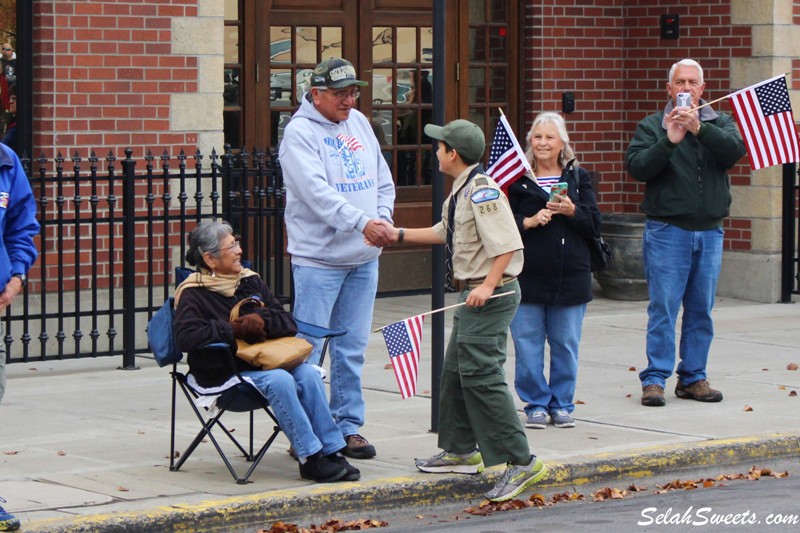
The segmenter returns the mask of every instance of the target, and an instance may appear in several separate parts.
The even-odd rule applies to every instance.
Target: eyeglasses
[[[218,248],[209,250],[201,251],[203,254],[208,253],[215,253],[221,251],[225,251],[234,252],[237,248],[241,250],[240,241],[236,239],[232,244],[226,247],[222,248]]]
[[[325,87],[318,87],[317,89],[323,92],[327,92],[333,96],[336,100],[343,101],[351,97],[354,100],[358,100],[360,96],[360,89],[342,90],[332,91]]]
[[[13,49],[11,48],[2,48],[2,51],[13,51]]]

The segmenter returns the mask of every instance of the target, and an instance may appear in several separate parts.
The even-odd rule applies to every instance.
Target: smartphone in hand
[[[567,196],[568,184],[565,182],[559,182],[552,185],[550,193],[549,201],[558,203],[562,200],[556,198],[556,195],[563,196]]]

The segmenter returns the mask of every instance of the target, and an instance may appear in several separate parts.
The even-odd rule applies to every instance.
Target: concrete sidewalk
[[[0,410],[0,495],[9,501],[4,507],[21,519],[24,531],[156,531],[221,528],[257,521],[267,528],[273,521],[341,513],[373,501],[388,505],[463,500],[466,506],[477,503],[503,469],[497,466],[478,476],[423,475],[414,468],[413,459],[438,453],[436,434],[430,434],[430,331],[426,324],[419,392],[415,398],[401,401],[380,333],[371,337],[364,374],[367,420],[363,433],[378,449],[377,459],[353,462],[362,470],[361,482],[317,485],[300,479],[296,463],[287,455],[288,442],[282,434],[252,476],[250,485],[236,485],[209,442],[201,445],[178,473],[168,471],[170,382],[168,368],[161,369],[148,357],[137,358],[141,370],[120,371],[116,358],[9,365],[7,393]],[[800,362],[800,310],[797,304],[763,304],[719,298],[715,312],[716,335],[708,367],[712,385],[726,395],[723,403],[709,404],[677,399],[673,393],[675,377],[668,384],[666,408],[641,407],[637,371],[643,369],[647,302],[612,301],[598,296],[589,306],[584,324],[574,429],[526,430],[533,451],[551,467],[544,484],[552,485],[614,477],[625,473],[657,471],[701,464],[763,463],[771,457],[800,455],[800,398],[789,394],[800,389],[800,371],[788,371],[787,365]],[[430,295],[378,299],[373,323],[378,327],[430,308]],[[182,450],[196,432],[196,421],[181,398],[177,445]],[[513,384],[513,354],[506,365],[509,383]],[[233,466],[243,469],[247,464],[238,457]],[[241,418],[240,431],[246,432],[245,418]],[[448,311],[446,321],[448,331],[452,315]]]

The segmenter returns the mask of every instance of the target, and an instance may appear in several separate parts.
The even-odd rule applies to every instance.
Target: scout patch
[[[477,177],[475,181],[475,186],[478,187],[484,187],[488,185],[488,181],[487,178],[483,177]]]
[[[475,191],[471,196],[471,201],[476,204],[494,200],[498,199],[500,194],[499,190],[491,188],[485,188]]]

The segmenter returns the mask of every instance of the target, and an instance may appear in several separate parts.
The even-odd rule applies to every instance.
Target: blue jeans
[[[688,231],[666,223],[647,220],[645,226],[643,241],[643,259],[650,300],[648,307],[648,324],[646,348],[648,366],[639,374],[642,386],[653,384],[663,387],[675,368],[675,332],[678,312],[682,304],[683,310],[679,352],[680,362],[677,368],[677,375],[684,386],[707,378],[706,367],[710,346],[713,336],[713,325],[711,313],[714,304],[716,287],[721,266],[724,234],[722,227],[704,231]]]
[[[292,266],[295,294],[294,316],[300,320],[313,324],[348,331],[345,335],[333,338],[329,345],[330,375],[330,411],[343,436],[357,434],[365,420],[365,405],[362,393],[361,378],[370,331],[374,304],[378,281],[378,259],[353,268],[345,269],[326,269],[296,265]],[[308,338],[315,348],[309,362],[317,365],[320,359],[322,342],[318,339]]]
[[[578,350],[581,337],[582,323],[586,309],[586,304],[570,306],[542,305],[522,302],[510,326],[516,354],[515,373],[515,386],[518,396],[526,404],[524,408],[526,414],[531,414],[535,411],[552,412],[562,410],[572,413],[574,409],[574,395],[577,377],[579,355]],[[550,369],[549,384],[544,374],[545,339],[550,347]]]
[[[265,371],[247,371],[240,373],[253,380],[257,387],[268,400],[282,430],[296,450],[298,457],[305,458],[321,450],[326,455],[334,453],[345,447],[344,440],[329,412],[325,394],[325,387],[318,371],[308,364],[302,364],[290,371],[280,369]]]

